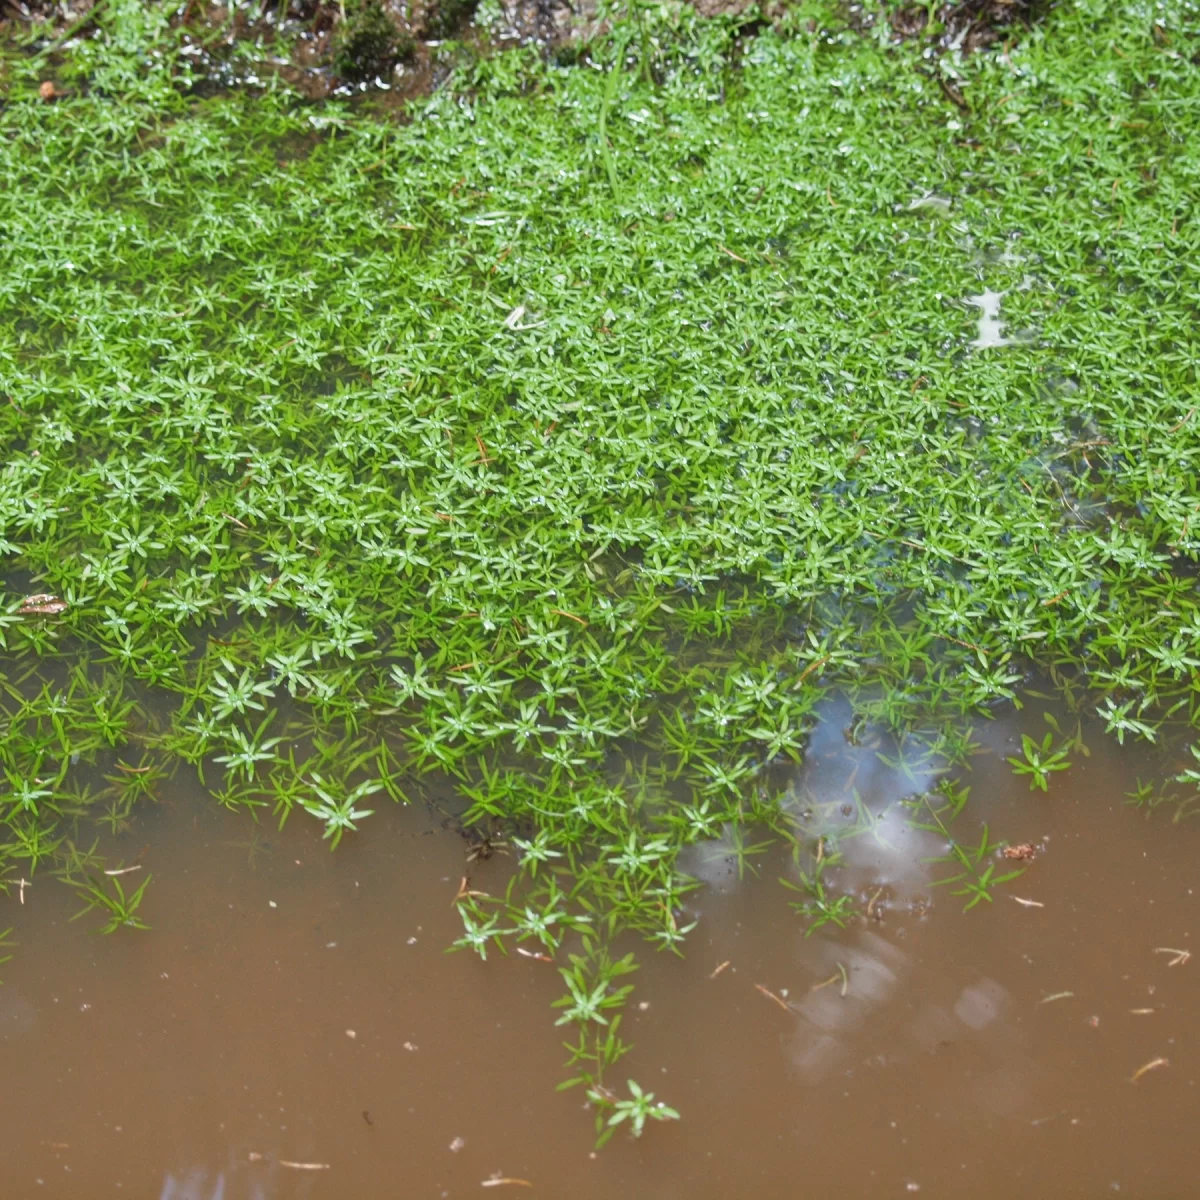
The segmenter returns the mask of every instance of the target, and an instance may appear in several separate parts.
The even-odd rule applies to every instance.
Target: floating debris
[[[1169,1060],[1164,1057],[1156,1057],[1145,1064],[1136,1071],[1131,1077],[1130,1082],[1135,1084],[1143,1075],[1160,1068],[1169,1065]]]
[[[1168,967],[1173,967],[1179,965],[1184,965],[1190,960],[1191,952],[1186,950],[1179,950],[1171,948],[1159,947],[1154,950],[1155,953],[1166,954],[1170,954],[1174,956],[1168,964]]]
[[[1004,858],[1016,861],[1030,861],[1035,858],[1037,852],[1035,847],[1031,842],[1003,847],[1002,854]]]
[[[57,596],[47,593],[36,593],[23,598],[18,609],[19,615],[58,615],[66,611],[69,605]]]
[[[755,986],[756,990],[779,1006],[784,1011],[791,1014],[793,1011],[786,1001],[763,985],[756,982]]]

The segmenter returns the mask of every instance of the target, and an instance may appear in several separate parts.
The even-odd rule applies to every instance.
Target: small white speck
[[[269,901],[269,907],[273,908],[273,909],[277,908],[277,904],[273,901]]]

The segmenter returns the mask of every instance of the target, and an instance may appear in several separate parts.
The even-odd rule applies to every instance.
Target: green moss
[[[333,63],[337,74],[351,80],[361,80],[386,75],[397,60],[411,54],[414,46],[411,36],[401,31],[383,9],[378,0],[348,0],[345,9],[345,17],[336,28],[333,46]]]
[[[478,0],[434,0],[430,7],[427,17],[428,33],[435,38],[448,38],[461,31],[470,19],[477,6]]]

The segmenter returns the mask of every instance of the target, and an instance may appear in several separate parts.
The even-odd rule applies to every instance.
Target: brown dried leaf
[[[1036,856],[1036,847],[1030,843],[1022,843],[1022,844],[1006,846],[1002,852],[1005,859],[1020,861],[1030,861]]]
[[[22,615],[57,615],[67,610],[69,604],[52,594],[42,593],[28,595],[22,600],[18,611]]]

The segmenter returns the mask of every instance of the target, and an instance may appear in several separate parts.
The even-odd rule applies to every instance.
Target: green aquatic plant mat
[[[187,70],[160,21],[151,52],[102,29],[60,67],[60,98],[44,102],[28,58],[6,58],[0,126],[0,542],[4,557],[6,871],[63,857],[78,882],[88,865],[78,823],[99,814],[115,829],[182,759],[231,807],[313,815],[334,845],[429,770],[459,778],[472,824],[516,841],[541,900],[520,935],[555,942],[567,921],[642,927],[670,946],[682,937],[678,848],[728,827],[780,823],[776,764],[801,755],[817,701],[835,683],[894,726],[975,712],[1014,696],[1031,665],[1078,682],[1115,734],[1154,737],[1163,720],[1195,725],[1200,638],[1197,342],[1200,46],[1194,7],[1065,2],[1018,46],[936,62],[886,39],[807,23],[738,44],[731,27],[663,8],[562,70],[525,51],[470,62],[403,122],[332,104],[314,108],[281,91],[189,99]],[[473,946],[514,927],[465,899]]]

